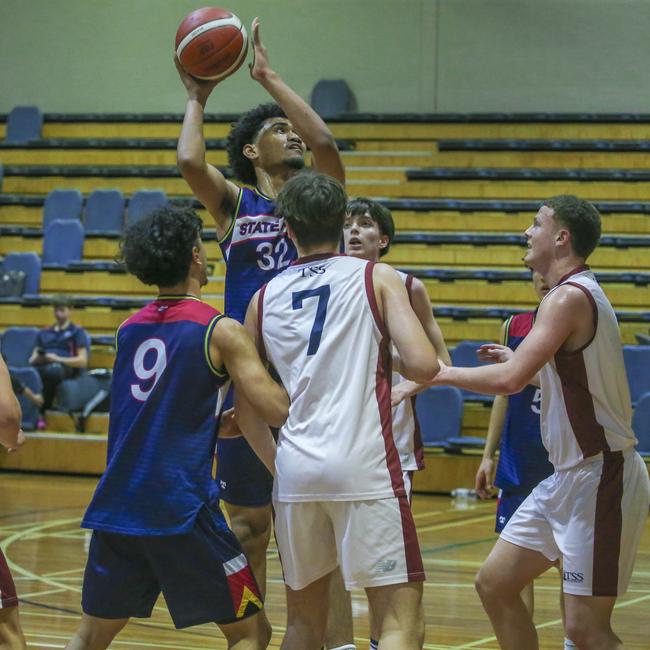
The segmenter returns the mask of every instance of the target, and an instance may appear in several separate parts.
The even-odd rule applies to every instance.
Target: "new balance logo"
[[[563,581],[571,583],[581,583],[584,581],[584,577],[583,573],[574,572],[570,572],[564,571],[563,574]]]
[[[371,571],[374,573],[388,573],[393,571],[396,567],[397,562],[393,560],[381,560],[376,562]]]

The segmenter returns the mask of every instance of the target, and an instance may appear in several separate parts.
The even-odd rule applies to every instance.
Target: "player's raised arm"
[[[174,60],[180,77],[186,89],[188,96],[182,128],[177,147],[177,164],[183,177],[190,187],[193,193],[206,208],[215,221],[217,236],[220,240],[227,231],[233,217],[239,189],[236,185],[226,180],[222,173],[215,167],[207,163],[203,130],[204,111],[207,100],[217,82],[198,80],[184,71],[176,57]]]
[[[519,392],[532,381],[541,368],[554,357],[555,353],[566,343],[577,337],[588,341],[589,337],[583,330],[585,321],[591,325],[591,306],[586,296],[580,289],[570,286],[561,286],[540,305],[536,320],[530,332],[507,361],[490,366],[484,366],[473,368],[443,367],[433,383],[437,385],[451,385],[480,393],[509,395]]]
[[[394,269],[387,265],[379,263],[373,268],[373,280],[379,309],[391,339],[397,349],[398,355],[401,362],[400,373],[407,378],[419,383],[430,382],[439,370],[438,357],[410,304],[404,284]]]
[[[24,440],[20,427],[22,414],[20,406],[12,388],[10,376],[4,360],[0,356],[0,443],[4,446],[11,450],[20,446]]]
[[[250,67],[251,77],[261,84],[283,110],[295,129],[312,153],[312,165],[315,171],[329,175],[345,184],[344,166],[334,136],[323,120],[297,93],[290,88],[270,66],[266,49],[261,41],[259,30],[260,26],[259,19],[255,18],[252,24],[252,32],[254,59]]]

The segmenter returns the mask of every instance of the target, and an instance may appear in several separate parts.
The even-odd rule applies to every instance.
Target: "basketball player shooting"
[[[551,289],[541,302],[534,325],[511,357],[501,364],[476,368],[443,367],[432,384],[449,385],[489,394],[513,394],[521,391],[539,372],[541,385],[541,434],[555,473],[540,483],[512,516],[477,576],[476,587],[503,650],[538,649],[536,628],[520,594],[526,585],[561,558],[565,599],[565,633],[579,648],[619,650],[624,646],[611,629],[610,619],[616,600],[628,587],[650,500],[650,484],[645,464],[634,448],[636,441],[631,426],[631,403],[621,349],[620,334],[614,310],[585,262],[599,242],[601,227],[600,214],[590,203],[568,194],[551,198],[541,206],[525,235],[528,243],[524,263],[542,275]],[[500,361],[503,351],[497,345],[492,358]]]

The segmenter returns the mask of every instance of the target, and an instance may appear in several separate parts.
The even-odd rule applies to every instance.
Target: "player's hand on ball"
[[[189,98],[198,101],[204,108],[210,94],[214,88],[219,82],[219,80],[199,80],[188,73],[183,69],[177,56],[174,56],[174,62],[182,82],[186,89]]]
[[[503,363],[509,360],[514,354],[513,350],[503,345],[493,343],[488,344],[484,344],[477,349],[477,357],[480,361],[498,363]]]
[[[266,49],[262,44],[259,31],[260,25],[259,18],[255,17],[252,23],[251,30],[253,45],[253,61],[249,66],[251,78],[257,81],[262,81],[271,70]]]

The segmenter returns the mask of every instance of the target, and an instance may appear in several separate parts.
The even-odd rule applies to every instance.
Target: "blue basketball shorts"
[[[259,459],[243,436],[217,439],[217,460],[216,479],[220,492],[220,498],[227,503],[238,506],[257,507],[270,505],[272,497],[273,477]],[[232,386],[224,403],[223,411],[232,407]]]
[[[495,532],[500,533],[513,515],[526,498],[527,498],[528,494],[514,494],[501,489],[498,495]]]
[[[185,534],[162,536],[137,536],[98,531],[93,531],[83,583],[82,607],[85,614],[104,619],[149,618],[161,590],[176,628],[183,628],[206,623],[229,624],[253,615],[263,609],[262,598],[248,563],[234,534],[228,529],[221,511],[204,506],[197,516],[193,530]]]

